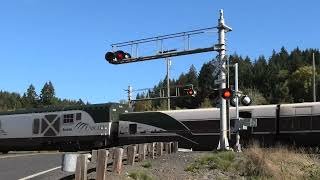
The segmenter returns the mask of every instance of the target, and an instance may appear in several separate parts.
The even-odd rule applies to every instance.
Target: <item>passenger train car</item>
[[[83,150],[109,146],[116,141],[118,130],[118,122],[119,114],[122,113],[129,112],[125,105],[110,103],[108,104],[103,104],[80,106],[33,109],[0,113],[0,152],[7,152],[13,150],[76,150],[81,149]]]
[[[14,150],[59,150],[63,151],[76,150],[88,150],[112,146],[139,143],[162,141],[179,141],[179,146],[188,148],[208,150],[217,148],[219,142],[220,128],[220,110],[216,108],[163,111],[141,112],[130,112],[130,110],[126,105],[114,103],[109,103],[105,104],[101,104],[81,106],[34,109],[0,113],[0,152],[6,152]],[[317,140],[320,136],[320,102],[314,103],[285,104],[271,105],[264,105],[240,107],[240,118],[257,118],[257,127],[248,127],[248,129],[240,132],[242,143],[246,143],[252,140],[257,140],[264,145],[271,145],[276,142],[287,143],[306,146],[318,146],[319,144]],[[230,127],[234,130],[235,108],[230,108]],[[230,133],[231,136],[230,145],[234,144],[234,133]]]
[[[217,108],[209,108],[207,109],[196,109],[150,112],[136,112],[121,114],[119,128],[119,140],[124,143],[129,142],[139,143],[140,142],[151,141],[155,139],[173,140],[178,139],[181,146],[197,149],[213,149],[217,147],[219,142],[220,126],[220,110]],[[248,127],[248,129],[240,132],[243,144],[253,140],[257,140],[263,145],[272,145],[276,142],[286,143],[300,145],[315,146],[320,145],[316,138],[320,138],[320,102],[312,103],[287,104],[250,106],[240,107],[240,117],[245,118],[257,118],[257,127]],[[234,128],[235,108],[230,108],[231,129]],[[234,144],[234,133],[231,133],[231,139],[230,144]]]

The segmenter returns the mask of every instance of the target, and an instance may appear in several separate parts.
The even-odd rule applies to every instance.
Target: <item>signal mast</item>
[[[218,21],[218,26],[190,31],[183,32],[148,38],[137,40],[124,42],[120,43],[112,44],[112,52],[108,52],[105,54],[105,58],[109,63],[114,64],[121,64],[137,62],[158,59],[200,53],[215,51],[217,51],[219,54],[218,66],[215,71],[217,74],[220,70],[219,80],[220,84],[220,90],[225,89],[226,87],[226,61],[229,61],[226,57],[226,53],[225,36],[226,32],[232,31],[232,29],[226,25],[224,21],[223,10],[220,10],[220,17]],[[213,29],[218,29],[219,40],[217,44],[209,47],[190,49],[190,37],[193,36],[205,33],[209,30]],[[225,150],[229,150],[229,144],[227,134],[227,111],[229,111],[226,105],[226,100],[220,95],[220,100],[221,104],[220,109],[220,140],[219,144],[218,149]],[[170,39],[175,39],[178,38],[184,38],[183,50],[170,51],[163,53],[163,41]],[[142,44],[149,43],[154,42],[157,46],[156,54],[142,56],[138,56],[138,47]],[[131,47],[131,54],[127,53],[122,50],[114,50],[122,47]],[[186,92],[190,95],[196,94],[193,91],[189,90]],[[135,49],[135,55],[132,54],[134,47]],[[226,93],[225,96],[230,96],[231,94]],[[157,47],[160,42],[160,49]]]

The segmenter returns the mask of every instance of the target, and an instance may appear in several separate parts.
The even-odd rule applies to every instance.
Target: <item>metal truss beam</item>
[[[215,51],[219,51],[221,50],[220,45],[214,45],[216,46],[205,48],[201,48],[189,50],[181,51],[176,51],[159,54],[148,56],[138,57],[136,58],[124,59],[120,61],[112,61],[109,63],[116,64],[120,64],[136,62],[150,60],[159,59],[164,58],[177,56],[188,55],[192,54],[208,52]]]

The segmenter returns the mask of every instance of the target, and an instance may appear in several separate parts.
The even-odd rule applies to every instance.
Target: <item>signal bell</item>
[[[105,55],[105,59],[110,63],[122,63],[120,62],[126,59],[130,59],[131,57],[132,56],[128,53],[123,52],[125,51],[118,50],[120,51],[112,52],[107,52]]]
[[[249,96],[245,95],[243,97],[242,95],[241,102],[242,104],[246,106],[249,106],[252,102],[251,98]]]
[[[242,105],[247,106],[251,105],[252,101],[252,100],[249,96],[245,95],[243,95],[240,99],[240,96],[238,101],[240,105],[241,102]],[[236,105],[236,97],[234,97],[230,100],[230,104],[235,107]]]

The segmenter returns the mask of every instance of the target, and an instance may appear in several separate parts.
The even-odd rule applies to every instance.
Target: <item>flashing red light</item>
[[[225,91],[223,95],[225,98],[230,98],[231,97],[231,93],[229,91]]]
[[[128,53],[123,52],[125,51],[120,50],[119,51],[113,52],[107,52],[105,55],[105,59],[110,63],[115,64],[119,64],[124,63],[123,59],[124,60],[132,58],[130,57],[132,56]]]
[[[229,99],[233,96],[232,91],[231,89],[227,88],[225,89],[223,89],[222,94],[222,98],[227,99]]]
[[[194,95],[194,90],[191,88],[189,88],[187,92],[187,94],[191,96]]]
[[[125,53],[122,51],[117,51],[116,53],[115,51],[115,56],[118,61],[120,61],[124,59],[125,57]]]

